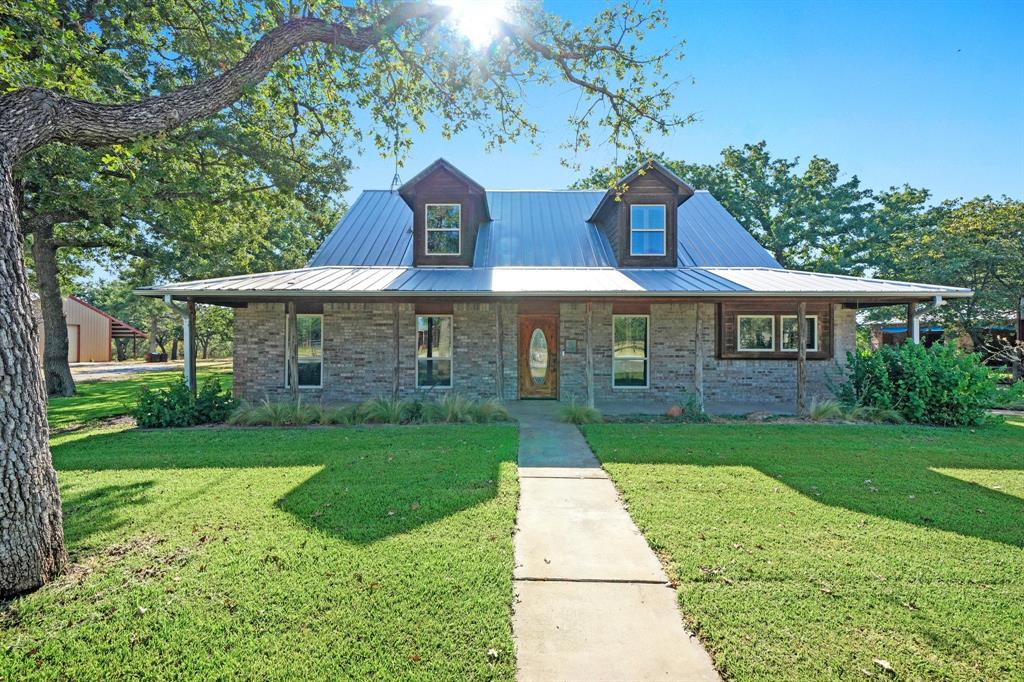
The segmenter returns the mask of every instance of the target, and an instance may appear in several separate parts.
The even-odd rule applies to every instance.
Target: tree
[[[49,395],[73,395],[74,384],[67,361],[67,335],[61,300],[60,254],[67,249],[98,251],[120,262],[134,255],[148,264],[154,260],[153,248],[186,234],[194,242],[216,241],[218,256],[232,249],[251,251],[254,245],[265,244],[267,225],[307,226],[308,237],[316,240],[333,220],[349,161],[321,127],[310,127],[312,118],[297,105],[293,94],[279,88],[266,90],[259,107],[236,106],[158,138],[89,150],[58,144],[37,149],[18,164],[15,174],[20,223],[31,246],[36,284],[40,295],[45,337],[44,374]],[[0,33],[0,52],[11,58],[0,61],[0,92],[49,81],[59,82],[66,93],[105,98],[130,98],[178,86],[193,79],[197,62],[228,52],[237,39],[230,22],[218,21],[222,11],[231,16],[238,8],[201,3],[181,17],[174,8],[162,8],[178,30],[158,33],[131,6],[85,4],[77,14],[72,3],[57,3],[57,16],[48,15],[43,5],[23,3],[3,16],[12,30]],[[296,260],[284,252],[270,267],[290,267]],[[203,230],[193,230],[200,207],[208,223]],[[293,235],[294,251],[309,241],[307,235]],[[34,45],[59,46],[42,54]],[[191,36],[201,30],[207,39],[197,42]],[[223,258],[245,271],[238,258]],[[272,218],[260,219],[272,209]]]
[[[661,163],[697,188],[710,191],[783,267],[832,272],[862,272],[867,265],[864,250],[871,241],[873,232],[871,192],[861,187],[857,176],[842,181],[838,165],[822,157],[813,156],[803,171],[798,171],[800,159],[773,159],[765,141],[738,147],[728,147],[721,152],[722,160],[716,165],[696,164],[655,156]],[[576,185],[580,187],[607,187],[644,162],[648,156],[639,153],[617,167],[593,169],[589,177]]]
[[[385,130],[400,133],[389,147],[390,134],[377,144],[394,149],[408,148],[410,126],[423,130],[428,112],[444,121],[442,134],[452,134],[474,123],[488,142],[499,145],[536,132],[537,128],[524,114],[520,88],[529,83],[567,82],[580,89],[582,109],[568,121],[575,149],[590,145],[593,128],[604,129],[608,144],[639,143],[650,131],[664,132],[689,120],[669,113],[675,87],[663,65],[671,53],[647,56],[639,49],[644,33],[665,23],[664,11],[628,5],[606,7],[591,24],[579,29],[533,5],[522,6],[515,17],[494,19],[498,40],[487,52],[476,51],[446,23],[454,8],[428,1],[347,5],[303,5],[301,17],[280,5],[239,4],[229,20],[266,31],[251,47],[236,39],[225,65],[196,64],[196,82],[122,104],[75,97],[48,87],[24,87],[0,96],[0,289],[10,293],[0,298],[0,377],[0,429],[6,444],[0,467],[4,472],[0,498],[5,527],[0,543],[0,597],[36,588],[58,573],[66,563],[59,497],[48,446],[45,396],[40,383],[27,280],[23,262],[13,169],[34,150],[54,142],[83,147],[114,145],[164,134],[213,115],[238,102],[258,108],[260,87],[293,88],[301,96],[324,97],[304,107],[320,115],[329,110],[333,121],[351,122],[353,109],[364,109]],[[154,27],[149,35],[154,42],[174,29],[174,24]],[[96,5],[89,3],[72,18],[80,25]]]
[[[923,202],[911,205],[918,209],[906,211],[912,216],[887,227],[891,230],[887,239],[880,240],[876,253],[879,276],[970,288],[976,293],[972,298],[951,300],[937,314],[947,325],[962,329],[970,335],[976,348],[982,348],[986,340],[982,331],[985,327],[1004,324],[1013,314],[1024,291],[1024,202],[1006,197],[999,199],[985,196],[969,200],[954,199],[931,208],[922,208]]]

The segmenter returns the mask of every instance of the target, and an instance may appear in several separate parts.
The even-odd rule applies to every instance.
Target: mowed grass
[[[652,546],[666,558],[678,587],[680,608],[726,676],[740,680],[890,678],[874,658],[888,660],[897,679],[1024,679],[1024,419],[998,426],[960,430],[917,427],[735,424],[685,425],[602,424],[583,427],[586,437],[624,495],[632,515]]]
[[[510,624],[513,558],[512,535],[518,490],[515,472],[516,430],[512,425],[277,429],[83,430],[55,437],[52,450],[63,496],[66,539],[73,563],[67,575],[40,590],[0,606],[0,679],[513,679],[515,666]]]
[[[182,370],[142,372],[129,377],[106,381],[91,381],[77,383],[77,395],[69,397],[56,397],[49,400],[48,416],[51,429],[58,430],[69,428],[97,420],[129,414],[136,406],[139,392],[142,387],[165,388],[182,380]],[[220,361],[198,364],[197,377],[200,387],[207,379],[218,377],[222,386],[230,389],[232,374],[230,364]]]

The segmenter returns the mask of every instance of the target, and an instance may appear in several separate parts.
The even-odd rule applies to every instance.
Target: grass
[[[322,429],[172,429],[157,431],[85,429],[54,437],[52,450],[64,501],[65,531],[73,565],[66,576],[32,594],[0,606],[0,679],[64,679],[141,678],[176,679],[514,679],[514,657],[510,626],[513,556],[512,535],[517,499],[515,427],[510,425]]]
[[[55,430],[72,428],[92,421],[129,414],[135,408],[139,391],[142,387],[165,388],[182,379],[182,370],[175,370],[138,373],[128,378],[106,381],[94,381],[78,383],[76,396],[50,398],[48,411],[50,427]],[[207,365],[200,364],[196,374],[200,385],[209,378],[219,377],[224,388],[230,388],[231,376],[230,364],[212,362]]]
[[[586,437],[624,495],[632,515],[652,546],[667,559],[683,613],[727,676],[736,680],[887,678],[875,658],[890,661],[897,679],[1022,679],[1024,669],[1024,418],[980,429],[946,429],[900,426],[710,424],[706,425],[601,424],[583,427]]]

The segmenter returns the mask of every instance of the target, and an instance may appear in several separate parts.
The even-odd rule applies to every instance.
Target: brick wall
[[[324,305],[323,346],[324,360],[323,389],[301,389],[305,401],[352,402],[393,393],[395,356],[394,339],[395,306],[387,303],[332,303]],[[650,309],[650,386],[646,388],[612,388],[612,304],[605,302],[592,303],[594,391],[596,401],[627,400],[678,401],[694,391],[693,372],[697,304],[687,303],[651,304]],[[516,304],[507,303],[456,303],[453,308],[454,341],[453,390],[467,396],[488,398],[497,395],[497,375],[501,364],[504,400],[515,400],[518,394]],[[289,392],[284,388],[285,318],[283,303],[254,303],[236,312],[234,394],[252,401],[285,399]],[[795,360],[716,359],[715,354],[715,306],[704,303],[704,377],[706,398],[711,401],[792,402],[795,395]],[[586,400],[586,303],[560,304],[559,344],[560,398]],[[808,396],[829,396],[830,376],[835,376],[848,351],[855,347],[855,311],[835,306],[835,350],[833,360],[808,361]],[[409,302],[397,305],[399,336],[399,392],[404,398],[427,393],[415,387],[415,306]],[[502,323],[501,354],[497,353],[499,304]],[[564,352],[569,338],[577,342],[576,353]]]

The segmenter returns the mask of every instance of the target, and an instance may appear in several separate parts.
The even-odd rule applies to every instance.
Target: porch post
[[[495,318],[496,340],[496,372],[495,383],[497,398],[500,401],[504,401],[503,381],[504,370],[503,363],[503,333],[502,304],[500,301],[495,301]]]
[[[593,408],[595,404],[593,373],[592,325],[592,302],[586,301],[586,375],[587,397],[587,403],[589,407]]]
[[[806,346],[807,342],[806,325],[806,302],[802,301],[798,304],[797,319],[798,332],[797,337],[798,350],[797,363],[797,377],[796,396],[798,416],[806,416],[807,412],[806,397]]]
[[[189,299],[183,316],[184,346],[184,371],[186,383],[194,396],[197,392],[196,369],[196,336],[195,332],[196,318],[196,305],[194,299]]]
[[[298,349],[299,343],[297,329],[297,321],[296,304],[289,301],[286,305],[287,316],[286,331],[286,353],[288,372],[288,381],[292,399],[297,402],[299,393],[298,383],[299,379],[298,368]]]
[[[392,392],[394,400],[398,401],[400,390],[400,364],[401,360],[400,351],[400,304],[396,302],[392,304],[393,324],[393,350],[394,354],[393,383]]]
[[[694,377],[693,376],[694,383],[695,397],[699,408],[702,412],[705,407],[704,384],[704,359],[705,355],[703,339],[703,303],[699,302],[696,305],[695,334]]]
[[[912,342],[917,343],[919,340],[919,333],[917,325],[916,304],[910,302],[907,306],[907,331],[906,342]]]

